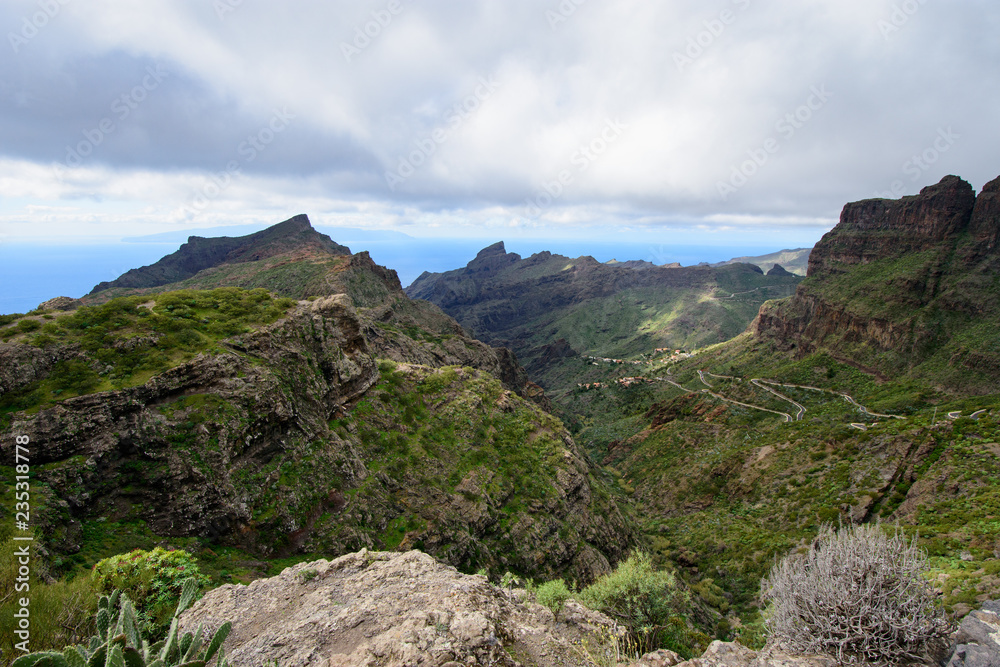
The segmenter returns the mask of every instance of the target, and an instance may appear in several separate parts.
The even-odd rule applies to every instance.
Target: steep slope
[[[591,257],[570,258],[545,252],[526,258],[505,251],[502,241],[483,250],[464,268],[441,274],[424,274],[405,290],[412,297],[431,301],[484,341],[509,346],[546,388],[565,388],[577,381],[574,373],[562,373],[562,364],[550,362],[577,354],[622,357],[652,353],[655,348],[693,347],[725,340],[744,330],[764,300],[789,294],[800,279],[794,276],[765,276],[758,267],[742,264],[723,267],[660,267],[644,262],[619,262],[602,264]],[[554,357],[549,345],[562,339],[565,353]]]
[[[822,523],[897,521],[931,555],[931,578],[947,608],[959,617],[978,601],[1000,595],[1000,526],[996,522],[999,481],[996,464],[1000,434],[998,278],[999,179],[988,183],[977,198],[966,182],[952,176],[912,197],[847,204],[837,227],[827,234],[811,253],[809,274],[791,298],[766,303],[748,331],[729,341],[698,350],[693,356],[675,354],[664,368],[632,371],[644,379],[627,386],[607,383],[576,388],[575,396],[606,408],[603,419],[587,423],[575,437],[591,454],[616,470],[641,511],[640,522],[656,552],[677,564],[695,592],[724,615],[736,610],[742,622],[754,622],[759,582],[775,558],[808,542]]]
[[[33,525],[51,555],[65,564],[82,550],[84,566],[100,555],[104,540],[146,547],[169,538],[199,538],[203,548],[236,547],[269,559],[303,553],[339,554],[362,548],[418,547],[470,572],[482,567],[551,576],[563,572],[588,581],[621,557],[634,540],[628,523],[558,421],[509,390],[490,374],[470,368],[435,368],[377,359],[364,335],[366,325],[345,294],[298,302],[275,298],[263,290],[219,289],[127,297],[55,316],[39,328],[10,324],[16,332],[0,349],[5,373],[0,405],[0,438],[30,433],[33,477]]]
[[[538,393],[528,384],[527,375],[509,349],[493,348],[467,335],[460,326],[430,303],[411,301],[403,291],[396,272],[377,265],[365,251],[354,254],[313,229],[306,215],[301,215],[245,237],[204,239],[191,236],[187,244],[150,267],[129,271],[117,280],[99,285],[76,304],[91,305],[103,303],[114,297],[157,293],[186,289],[212,289],[220,287],[263,288],[279,296],[303,299],[346,293],[362,319],[366,339],[380,357],[434,366],[467,365],[492,373],[519,394]]]
[[[817,244],[811,255],[808,276],[791,299],[763,306],[752,328],[757,337],[772,339],[803,354],[821,349],[869,368],[883,376],[906,374],[964,391],[993,392],[1000,378],[1000,339],[995,335],[1000,319],[1000,252],[997,247],[1000,213],[996,200],[1000,179],[988,183],[977,198],[969,183],[950,175],[936,185],[925,188],[918,195],[897,200],[867,200],[846,205],[839,224]]]
[[[337,255],[350,255],[349,249],[332,241],[328,236],[315,232],[306,215],[301,214],[261,231],[247,236],[207,238],[192,236],[176,252],[161,259],[152,265],[130,270],[115,280],[101,283],[94,287],[91,294],[114,288],[143,288],[161,286],[190,278],[200,271],[223,264],[236,264],[256,261],[293,251],[309,251]]]

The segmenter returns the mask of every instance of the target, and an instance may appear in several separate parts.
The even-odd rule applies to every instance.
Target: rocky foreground
[[[275,662],[282,667],[400,667],[420,664],[430,667],[460,667],[464,665],[538,666],[603,665],[626,659],[615,650],[615,640],[624,630],[608,617],[570,600],[556,618],[548,608],[530,601],[524,590],[507,590],[491,585],[483,575],[465,575],[421,552],[371,552],[364,550],[337,558],[294,565],[277,576],[243,585],[226,585],[209,592],[181,617],[181,632],[194,632],[200,623],[212,631],[229,619],[234,625],[224,647],[233,667],[257,667]],[[736,643],[714,641],[700,658],[684,661],[675,653],[663,649],[644,655],[633,667],[835,667],[836,659],[821,655],[791,655],[772,648],[757,653]],[[1000,664],[1000,603],[990,603],[965,618],[955,636],[947,667],[985,667]]]

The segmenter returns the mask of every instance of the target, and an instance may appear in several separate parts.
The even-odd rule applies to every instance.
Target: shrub
[[[10,667],[81,667],[85,666],[126,667],[205,667],[215,658],[214,667],[231,667],[221,647],[232,627],[229,621],[220,626],[208,642],[203,623],[192,633],[179,634],[179,616],[193,603],[199,584],[193,577],[183,582],[181,595],[172,616],[169,632],[164,640],[151,645],[141,637],[138,627],[139,621],[132,602],[119,590],[113,591],[110,596],[101,596],[95,620],[97,632],[87,643],[67,646],[61,652],[53,651],[36,652],[18,657]]]
[[[134,603],[141,632],[152,641],[159,639],[166,633],[174,606],[178,603],[184,582],[187,578],[194,578],[200,587],[210,582],[208,578],[201,574],[190,553],[182,550],[167,550],[157,547],[151,551],[136,550],[101,560],[95,565],[92,576],[99,593],[110,593],[114,590],[121,590]]]
[[[688,600],[686,593],[678,590],[673,574],[654,570],[650,555],[637,550],[611,573],[603,576],[582,591],[579,597],[581,602],[604,613],[623,624],[629,632],[647,651],[662,647],[690,656],[692,652],[682,639],[682,626],[687,627],[680,618],[682,608]]]
[[[897,530],[890,536],[878,525],[853,526],[837,531],[825,524],[805,555],[790,555],[777,564],[762,584],[762,597],[771,607],[767,625],[770,632],[769,644],[797,652],[830,654],[842,663],[865,663],[884,665],[924,661],[941,648],[950,628],[930,586],[922,575],[926,565],[926,555]]]
[[[570,593],[563,579],[557,579],[545,583],[538,587],[536,594],[536,598],[537,602],[549,608],[557,618],[568,597],[570,597]]]
[[[19,598],[30,597],[30,639],[32,647],[51,648],[85,640],[94,630],[93,616],[97,606],[97,600],[89,577],[79,576],[71,580],[45,583],[35,574],[44,574],[44,568],[39,567],[43,561],[38,552],[38,542],[31,542],[33,570],[29,593],[16,590],[18,561],[14,551],[25,543],[8,538],[0,546],[0,616],[6,624],[14,621],[14,614],[20,610]],[[0,665],[9,665],[11,660],[19,654],[14,645],[22,640],[10,632],[0,633]]]

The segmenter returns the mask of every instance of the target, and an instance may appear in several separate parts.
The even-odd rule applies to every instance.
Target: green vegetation
[[[192,579],[201,587],[209,584],[209,579],[201,574],[195,560],[188,552],[181,550],[167,550],[157,547],[151,551],[136,550],[101,560],[94,567],[92,575],[97,591],[101,593],[110,593],[116,589],[125,593],[135,606],[138,628],[142,635],[153,642],[162,638],[168,630],[172,610],[176,607],[186,581]]]
[[[565,603],[572,596],[563,579],[556,579],[545,583],[539,586],[535,592],[536,600],[539,604],[543,605],[550,609],[556,618],[557,618]]]
[[[91,637],[89,642],[67,646],[61,651],[46,651],[27,654],[13,661],[12,667],[81,667],[126,667],[185,667],[204,666],[216,660],[215,667],[229,667],[222,646],[232,627],[229,621],[223,624],[206,644],[202,624],[192,633],[178,634],[178,618],[194,601],[199,584],[192,578],[185,581],[170,623],[170,629],[165,638],[151,645],[141,636],[139,618],[129,598],[118,590],[100,598],[96,618],[97,634]]]
[[[153,375],[190,360],[200,353],[218,351],[220,340],[276,321],[295,303],[292,299],[277,299],[264,289],[220,288],[206,291],[184,290],[155,295],[116,298],[102,305],[82,307],[42,325],[36,320],[21,319],[0,329],[2,338],[41,347],[57,344],[79,348],[79,356],[55,363],[45,377],[17,390],[0,396],[0,416],[19,410],[33,411],[67,398],[103,390],[129,387],[144,383]]]
[[[46,648],[60,647],[84,641],[95,630],[94,617],[97,607],[97,596],[89,576],[85,575],[44,583],[47,573],[44,568],[45,560],[39,552],[38,541],[30,543],[33,574],[29,590],[17,590],[18,562],[15,550],[27,543],[15,541],[9,537],[0,542],[0,618],[4,619],[5,627],[13,628],[15,613],[21,609],[19,598],[30,595],[30,618],[31,646]],[[0,664],[6,667],[17,653],[13,644],[20,641],[13,633],[5,631],[0,636]]]
[[[689,628],[684,615],[689,600],[687,594],[679,589],[671,573],[654,569],[650,555],[643,552],[635,552],[611,573],[605,575],[583,590],[579,596],[581,602],[608,615],[625,626],[643,653],[658,648],[669,648],[687,659],[700,654],[708,644],[707,636]]]

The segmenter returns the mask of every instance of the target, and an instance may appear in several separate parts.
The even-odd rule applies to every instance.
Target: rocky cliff
[[[153,294],[182,289],[211,289],[230,285],[247,289],[262,288],[280,296],[305,299],[344,293],[349,296],[363,323],[364,335],[377,356],[438,367],[446,365],[472,366],[494,374],[520,395],[526,395],[527,374],[509,349],[492,347],[472,337],[450,317],[430,303],[412,300],[404,293],[396,271],[377,265],[365,250],[355,254],[313,229],[306,215],[300,215],[255,234],[236,238],[191,238],[180,250],[147,267],[131,270],[114,281],[98,285],[92,293],[79,300],[49,305],[64,310],[82,305],[102,304],[115,297]],[[544,406],[548,403],[541,395],[537,401]]]
[[[305,552],[336,554],[364,547],[387,548],[417,544],[457,566],[499,568],[549,575],[564,571],[589,581],[623,556],[634,539],[628,523],[558,421],[517,396],[485,371],[378,362],[364,334],[368,325],[344,294],[295,304],[279,321],[223,338],[193,358],[144,380],[141,368],[121,388],[92,392],[61,400],[51,379],[66,371],[56,346],[39,357],[30,341],[16,340],[0,346],[5,384],[3,433],[31,433],[38,506],[33,516],[47,546],[58,555],[74,553],[101,522],[145,524],[152,534],[164,537],[199,537],[269,557]],[[155,353],[164,335],[135,335],[135,328],[152,317],[154,330],[188,318],[174,303],[186,303],[183,293],[168,293],[141,305],[142,296],[103,307],[128,325],[108,340],[128,341],[136,355]],[[90,366],[113,361],[107,377],[124,374],[117,352],[106,355],[85,345],[63,348],[85,380]],[[33,409],[10,412],[9,395],[33,402]]]
[[[845,205],[839,224],[822,238],[810,255],[808,276],[791,299],[764,304],[751,328],[756,335],[778,341],[784,347],[802,354],[823,349],[882,375],[913,372],[950,386],[985,392],[1000,376],[1000,348],[986,330],[1000,322],[997,239],[1000,228],[1000,208],[996,199],[1000,178],[987,184],[978,198],[969,184],[953,175],[917,194],[897,200],[867,200]]]

